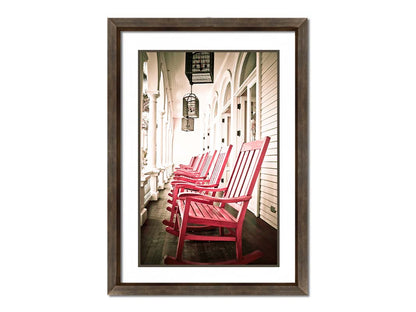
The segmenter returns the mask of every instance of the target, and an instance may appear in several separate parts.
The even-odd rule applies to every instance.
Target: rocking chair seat
[[[238,223],[236,218],[225,209],[211,204],[197,202],[191,201],[188,217],[188,222],[190,223],[225,227],[230,228],[236,228]],[[182,216],[184,215],[185,205],[185,200],[179,200],[178,203],[179,209]]]

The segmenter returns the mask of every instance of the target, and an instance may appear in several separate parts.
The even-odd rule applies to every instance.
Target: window
[[[224,96],[224,106],[228,106],[227,105],[231,98],[231,85],[232,84],[228,83]]]
[[[214,111],[214,119],[217,115],[218,109],[218,101],[215,102]]]
[[[243,83],[255,68],[256,66],[256,53],[254,52],[248,52],[246,56],[243,64],[240,76],[240,87]]]

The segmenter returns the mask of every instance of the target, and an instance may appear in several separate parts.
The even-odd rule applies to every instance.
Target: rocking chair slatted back
[[[202,156],[204,155],[197,155],[192,166],[192,171],[197,171],[197,169],[202,160]]]
[[[193,167],[194,164],[197,158],[197,156],[193,156],[191,159],[190,164],[189,162],[189,167]]]
[[[226,147],[222,147],[218,154],[218,156],[214,167],[211,174],[210,179],[208,183],[210,185],[219,185],[222,176],[226,166],[233,146],[231,145],[230,145]]]
[[[200,175],[202,177],[206,177],[208,174],[214,159],[217,152],[216,150],[212,153],[208,153],[208,154],[206,157],[205,162]]]
[[[200,161],[195,171],[199,173],[201,173],[202,170],[204,165],[205,165],[207,158],[209,153],[208,152],[203,154],[202,153]]]
[[[265,139],[257,141],[245,143],[242,146],[229,181],[225,192],[223,196],[230,198],[244,196],[251,196],[266,152],[271,137],[266,137]],[[239,211],[241,205],[233,204],[232,206]]]

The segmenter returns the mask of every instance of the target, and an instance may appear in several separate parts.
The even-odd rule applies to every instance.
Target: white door
[[[242,91],[241,95],[237,99],[237,144],[237,150],[239,151],[243,143],[248,142],[254,141],[257,139],[256,128],[256,83],[251,83]],[[253,188],[252,198],[249,203],[248,209],[257,216],[259,215],[258,210],[258,194],[259,196],[258,187],[259,183],[258,180],[254,189]]]
[[[258,136],[256,132],[257,117],[256,114],[257,110],[256,109],[256,85],[255,83],[248,86],[247,93],[247,98],[248,100],[246,106],[246,129],[245,133],[247,142],[258,140]],[[259,178],[258,178],[252,194],[252,198],[249,203],[248,209],[257,216],[259,216]]]

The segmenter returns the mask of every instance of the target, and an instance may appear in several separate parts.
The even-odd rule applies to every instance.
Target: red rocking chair
[[[189,165],[180,164],[179,166],[180,167],[175,169],[184,168],[193,168],[193,166],[197,159],[197,156],[193,156],[190,161]]]
[[[200,172],[196,171],[183,170],[179,170],[175,171],[174,175],[174,179],[180,179],[183,177],[193,178],[198,179],[205,179],[208,175],[210,169],[216,154],[216,150],[212,153],[208,153],[204,154],[205,158],[204,157],[202,168]]]
[[[171,183],[174,189],[168,195],[173,198],[167,202],[172,205],[166,209],[171,211],[170,220],[163,220],[162,223],[168,226],[173,227],[174,225],[173,221],[177,210],[177,197],[179,193],[185,189],[182,187],[176,187],[176,185],[180,185],[185,183],[188,184],[204,186],[204,187],[217,188],[220,182],[221,178],[226,166],[232,149],[232,145],[227,146],[229,147],[224,147],[219,151],[217,159],[214,167],[210,175],[210,178],[207,178],[207,175],[200,177],[178,176]],[[214,157],[213,157],[211,161],[213,163]],[[213,156],[215,155],[216,151],[215,151]]]
[[[183,165],[180,165],[180,167],[175,169],[174,174],[175,175],[180,175],[185,173],[200,174],[205,164],[209,153],[205,153],[201,155],[198,155],[192,167]]]
[[[265,139],[243,144],[234,166],[232,174],[225,188],[212,188],[204,186],[188,184],[177,184],[175,188],[184,188],[200,192],[201,193],[185,192],[179,194],[177,200],[178,207],[176,216],[176,220],[173,226],[167,226],[166,231],[178,237],[176,256],[174,257],[169,256],[165,257],[165,264],[205,265],[247,264],[254,261],[262,256],[262,252],[257,250],[247,255],[243,256],[242,249],[242,235],[243,223],[246,211],[271,137],[266,137]],[[186,240],[209,241],[230,241],[235,242],[236,254],[236,259],[221,262],[211,263],[203,263],[187,261],[182,259],[184,244]],[[196,234],[191,231],[194,225],[206,227],[215,227],[219,229],[219,235],[206,235]],[[203,192],[224,192],[221,198],[203,194]],[[227,206],[237,211],[236,217],[224,207]],[[219,205],[214,205],[214,203],[219,203]]]

